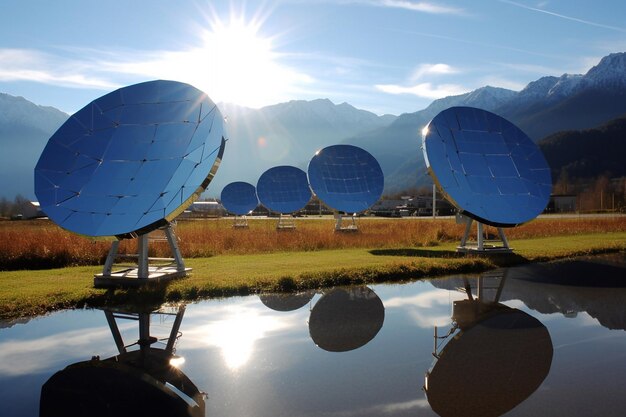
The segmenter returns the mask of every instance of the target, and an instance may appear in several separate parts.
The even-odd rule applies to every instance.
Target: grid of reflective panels
[[[334,209],[348,213],[358,213],[368,209],[379,199],[382,194],[384,185],[384,177],[380,166],[374,157],[366,151],[358,147],[350,145],[333,145],[318,151],[309,163],[308,170],[309,183],[313,191],[325,204]]]
[[[484,223],[500,227],[510,227],[532,220],[546,208],[551,192],[551,175],[547,162],[537,145],[515,125],[503,118],[488,111],[467,107],[453,107],[439,113],[426,128],[423,138],[423,153],[430,174],[450,201],[466,214]]]
[[[159,80],[137,84],[119,89],[95,100],[70,117],[50,138],[35,168],[35,192],[43,210],[51,219],[65,229],[89,236],[118,236],[136,232],[144,233],[172,219],[188,206],[208,185],[217,170],[224,148],[223,118],[216,106],[205,93],[187,84]]]
[[[257,183],[257,192],[260,202],[268,209],[278,213],[293,213],[301,209],[308,203],[311,198],[311,191],[308,184],[306,173],[301,169],[291,166],[278,166],[269,169],[262,174]]]
[[[258,206],[258,200],[255,188],[253,185],[245,182],[232,182],[224,187],[221,193],[221,200],[222,204],[228,212],[237,215],[247,215]]]

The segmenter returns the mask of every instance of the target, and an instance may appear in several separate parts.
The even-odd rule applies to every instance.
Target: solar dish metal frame
[[[136,287],[151,283],[160,283],[169,281],[176,278],[185,277],[192,269],[186,267],[179,248],[172,224],[169,223],[155,231],[137,236],[138,246],[138,253],[134,255],[122,255],[118,254],[120,240],[113,241],[101,273],[94,276],[94,287],[101,288],[116,287],[120,286],[129,287]],[[157,258],[148,256],[150,234],[158,231],[162,231],[172,253],[173,258]],[[113,268],[116,261],[121,258],[136,259],[136,266],[125,267],[114,271]]]

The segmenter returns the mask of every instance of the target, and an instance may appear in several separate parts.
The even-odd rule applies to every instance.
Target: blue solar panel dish
[[[35,192],[43,210],[54,222],[66,229],[89,236],[110,236],[127,237],[148,232],[166,224],[178,215],[205,190],[218,168],[225,148],[223,118],[216,106],[205,93],[187,84],[171,81],[158,80],[133,85],[119,89],[95,100],[70,117],[50,138],[35,168]]]
[[[291,166],[278,166],[269,169],[262,174],[257,183],[257,192],[260,202],[267,208],[272,211],[279,213],[293,213],[304,208],[311,198],[311,192],[309,187],[306,173],[301,169]]]
[[[424,130],[423,141],[424,158],[430,174],[447,198],[464,214],[480,222],[498,227],[510,227],[532,220],[544,210],[549,200],[552,187],[550,169],[538,146],[516,126],[502,117],[484,110],[467,107],[453,107],[439,113]]]
[[[358,213],[368,209],[379,199],[382,194],[384,186],[384,176],[379,164],[371,154],[361,148],[350,145],[333,145],[318,151],[309,163],[308,170],[309,181],[313,191],[325,204],[334,209],[348,213]]]
[[[221,193],[221,202],[225,209],[229,212],[236,215],[246,215],[253,211],[258,206],[258,200],[255,188],[253,185],[245,182],[232,182],[224,187]]]

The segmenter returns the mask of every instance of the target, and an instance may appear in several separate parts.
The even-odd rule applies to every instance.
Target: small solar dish
[[[314,193],[327,205],[333,209],[347,213],[358,213],[368,209],[381,197],[384,186],[384,177],[380,166],[376,159],[368,152],[358,147],[350,145],[333,145],[318,151],[309,163],[308,170],[309,182]]]
[[[291,166],[277,166],[265,171],[258,180],[256,189],[259,200],[265,207],[272,211],[279,213],[293,213],[298,211],[305,207],[310,200],[312,195],[309,187],[306,173],[301,169]]]
[[[212,179],[219,166],[225,146],[223,118],[216,106],[205,93],[188,84],[172,81],[157,80],[133,85],[116,90],[95,100],[70,117],[50,138],[35,168],[35,193],[43,210],[50,219],[65,229],[84,235],[130,237],[147,233],[169,223],[204,191]]]
[[[253,185],[248,183],[238,181],[240,182],[232,182],[224,187],[221,193],[221,200],[222,204],[227,211],[233,214],[240,216],[247,215],[256,208],[258,204],[258,200],[255,188]]]
[[[548,203],[552,187],[549,167],[542,153],[536,144],[514,124],[495,114],[481,109],[466,107],[451,107],[439,113],[423,131],[422,148],[429,173],[447,199],[465,215],[482,223],[498,227],[512,227],[534,219],[544,210]]]

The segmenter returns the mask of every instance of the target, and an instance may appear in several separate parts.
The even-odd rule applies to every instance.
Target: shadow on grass
[[[421,248],[399,248],[395,249],[374,249],[369,251],[372,255],[379,256],[391,256],[414,257],[439,258],[461,258],[465,256],[455,251],[443,250],[433,250]]]
[[[395,249],[374,249],[369,251],[372,255],[379,256],[423,257],[424,258],[481,258],[490,260],[499,267],[504,267],[528,263],[530,260],[523,256],[515,253],[461,253],[456,251],[420,248],[399,248]]]

